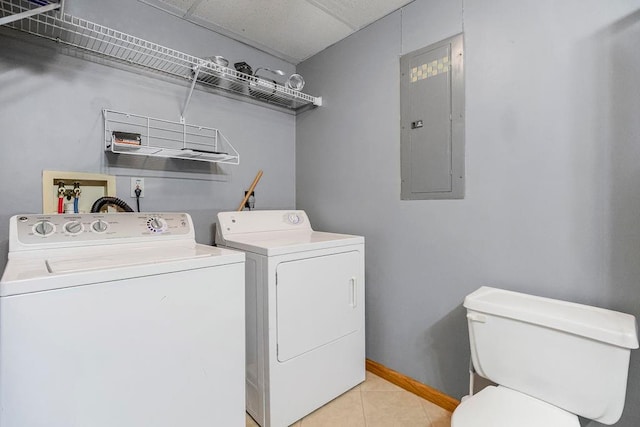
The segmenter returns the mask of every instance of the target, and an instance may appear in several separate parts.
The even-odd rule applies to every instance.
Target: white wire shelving
[[[227,139],[218,129],[165,120],[134,114],[104,109],[103,113],[105,134],[104,143],[105,150],[113,153],[157,157],[171,158],[238,165],[240,160],[238,153]],[[121,138],[122,133],[129,137]]]
[[[25,18],[53,10],[63,11],[64,5],[64,0],[55,1],[41,0],[30,0],[27,4],[28,7],[22,7],[18,5],[13,5],[12,13],[3,14],[0,18],[0,26]]]
[[[224,93],[228,93],[255,100],[289,110],[297,111],[304,107],[317,106],[322,105],[322,98],[313,96],[288,88],[273,81],[255,77],[173,49],[64,13],[53,11],[39,13],[34,6],[57,8],[61,3],[44,0],[0,0],[0,22],[5,21],[5,26],[64,44],[95,55],[183,79],[192,82],[191,91],[195,84],[216,88]],[[27,16],[16,20],[16,16]]]

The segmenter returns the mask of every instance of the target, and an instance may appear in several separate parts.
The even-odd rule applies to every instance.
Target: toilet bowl
[[[581,427],[577,416],[560,408],[524,394],[501,386],[488,386],[470,398],[465,399],[452,414],[451,427]]]
[[[624,405],[627,383],[630,350],[638,348],[638,330],[635,316],[609,310],[487,287],[482,287],[465,298],[473,367],[477,374],[494,382],[499,386],[489,386],[474,395],[464,398],[452,415],[451,427],[580,427],[578,415],[605,424],[613,424],[620,419]]]

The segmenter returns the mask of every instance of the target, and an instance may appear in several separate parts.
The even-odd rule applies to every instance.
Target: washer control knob
[[[156,233],[160,233],[166,230],[167,226],[167,224],[164,219],[157,217],[152,217],[147,220],[147,228],[152,232]]]
[[[76,221],[72,221],[65,224],[64,228],[66,232],[73,235],[78,234],[82,232],[84,228],[83,226],[80,222]]]
[[[42,220],[35,224],[33,228],[33,232],[37,235],[44,237],[49,235],[53,233],[55,230],[55,226],[51,222],[44,220]]]
[[[108,223],[100,219],[96,220],[98,221],[93,222],[91,226],[94,232],[102,233],[105,232],[108,228]]]

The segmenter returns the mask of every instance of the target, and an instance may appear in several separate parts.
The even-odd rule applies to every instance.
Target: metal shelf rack
[[[6,10],[3,4],[3,10],[0,19],[0,26],[25,18],[43,13],[54,10],[64,11],[64,0],[55,1],[41,0],[32,0],[25,2],[18,4],[7,2]]]
[[[104,141],[104,149],[113,153],[192,160],[214,163],[239,164],[239,154],[227,139],[218,129],[159,119],[144,116],[105,109],[103,111],[105,136]],[[119,133],[138,135],[140,139],[126,141],[118,140]]]
[[[58,3],[43,0],[0,0],[0,22],[6,21],[5,26],[48,39],[103,57],[183,79],[192,82],[191,91],[195,84],[216,88],[223,93],[238,95],[246,99],[251,99],[288,110],[296,111],[304,107],[317,106],[322,105],[322,98],[309,95],[286,87],[269,80],[254,77],[194,56],[141,39],[131,35],[64,13],[56,12],[35,13],[32,4]]]

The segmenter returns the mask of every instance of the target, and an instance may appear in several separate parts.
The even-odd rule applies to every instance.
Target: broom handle
[[[241,203],[238,208],[237,211],[242,211],[245,205],[251,194],[254,190],[256,186],[261,178],[263,174],[263,170],[259,170],[255,178]]]

